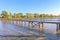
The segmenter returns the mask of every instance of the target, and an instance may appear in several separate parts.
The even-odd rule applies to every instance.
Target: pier
[[[56,35],[57,36],[58,35],[47,33],[48,32],[44,32],[44,23],[55,24],[56,24],[57,28],[56,29],[57,33],[55,34],[60,34],[60,30],[59,32],[60,28],[60,22],[58,22],[52,21],[54,22],[43,20],[38,21],[40,20],[1,20],[1,22],[3,25],[2,27],[1,25],[0,31],[1,29],[0,33],[0,37],[3,37],[1,38],[6,37],[4,38],[9,37],[14,37],[15,39],[15,37],[19,38],[26,37],[30,38],[34,38],[45,37],[43,38],[48,37],[46,39],[58,40],[57,39]],[[35,29],[35,25],[37,27],[36,25],[38,25],[38,29]],[[41,27],[42,27],[42,28],[41,29]],[[52,37],[51,38],[51,36],[52,36]]]
[[[43,27],[42,28],[42,32],[44,29],[44,23],[56,24],[57,26],[57,33],[60,33],[60,22],[58,22],[58,20],[52,22],[52,21],[40,20],[41,21],[37,20],[7,20],[8,23],[10,23],[14,24],[15,21],[17,23],[14,25],[19,25],[20,23],[20,26],[26,27],[26,25],[28,25],[28,28],[30,28],[30,23],[32,27],[32,29],[35,27],[33,26],[38,24],[39,26],[38,30],[40,30],[41,28],[39,27]],[[34,24],[35,22],[36,24]],[[29,24],[27,24],[27,23],[28,23]],[[43,26],[41,26],[41,25],[42,25]]]

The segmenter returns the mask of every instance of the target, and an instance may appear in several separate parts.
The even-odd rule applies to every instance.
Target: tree
[[[26,14],[27,18],[31,19],[34,18],[33,14],[32,13],[28,13]]]
[[[39,18],[40,16],[40,14],[36,13],[34,14],[34,18]]]
[[[9,17],[11,20],[12,16],[12,13],[10,12]]]
[[[15,16],[17,16],[17,18],[23,18],[23,13],[19,13]]]
[[[9,16],[9,15],[7,11],[2,11],[1,15],[2,15],[3,18],[7,18],[8,20]]]
[[[12,16],[12,13],[10,11],[10,16]]]
[[[13,18],[16,18],[16,13],[14,13]]]

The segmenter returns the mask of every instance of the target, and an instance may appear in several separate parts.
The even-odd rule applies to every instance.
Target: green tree
[[[34,18],[39,18],[40,16],[40,14],[36,13],[34,14]]]
[[[9,15],[7,11],[2,11],[2,13],[1,13],[3,18],[7,18],[8,20],[9,16]]]
[[[15,16],[17,16],[17,18],[23,18],[23,13],[19,13]]]
[[[16,18],[16,13],[14,13],[13,18]]]
[[[11,12],[10,11],[9,18],[12,19],[12,15],[13,16]]]
[[[34,17],[32,13],[27,13],[26,15],[28,19],[33,19]]]

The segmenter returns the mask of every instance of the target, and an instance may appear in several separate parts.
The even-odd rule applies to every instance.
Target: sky
[[[15,13],[19,13],[19,12],[24,14],[28,13],[32,13],[32,14],[36,13],[43,14],[52,14],[56,15],[60,14],[60,0],[0,0],[0,13],[4,10],[8,11],[6,12],[11,12],[12,14]]]

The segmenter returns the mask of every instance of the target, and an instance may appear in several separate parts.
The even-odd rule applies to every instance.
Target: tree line
[[[60,18],[60,15],[56,16],[56,15],[49,14],[51,15],[47,14],[41,14],[37,13],[31,14],[33,13],[26,13],[25,15],[22,13],[9,13],[6,11],[2,11],[0,18],[5,19],[12,19],[16,20],[27,19],[34,19],[47,18]]]

